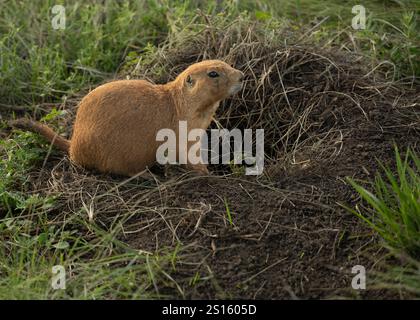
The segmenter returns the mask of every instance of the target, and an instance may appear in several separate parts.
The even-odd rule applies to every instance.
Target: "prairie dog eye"
[[[210,78],[214,78],[219,77],[219,75],[216,71],[212,71],[208,73],[208,75]]]
[[[190,86],[194,85],[193,84],[193,81],[191,76],[189,74],[186,80],[186,83]]]

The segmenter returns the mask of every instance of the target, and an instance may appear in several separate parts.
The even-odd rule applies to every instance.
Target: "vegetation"
[[[369,205],[371,214],[368,216],[360,211],[352,210],[352,212],[362,219],[380,235],[391,248],[403,250],[415,257],[419,257],[420,251],[420,160],[409,148],[404,159],[401,159],[398,149],[395,150],[396,156],[397,172],[395,176],[391,169],[382,165],[385,178],[380,175],[377,176],[374,183],[374,194],[352,180],[349,180],[351,184]]]
[[[73,1],[63,2],[66,10],[66,29],[53,30],[51,23],[53,18],[52,7],[60,2],[49,0],[31,1],[0,1],[0,50],[1,54],[0,103],[11,105],[31,105],[48,101],[60,101],[64,96],[68,96],[91,84],[97,83],[118,73],[125,59],[135,52],[140,52],[151,45],[157,45],[165,39],[167,34],[177,32],[188,24],[197,14],[197,9],[211,15],[223,11],[227,19],[232,19],[244,13],[259,21],[281,20],[289,19],[296,30],[307,23],[321,24],[315,31],[320,40],[337,43],[350,50],[362,50],[374,60],[388,60],[395,65],[396,75],[412,77],[420,72],[419,49],[417,33],[419,8],[416,0],[400,2],[388,0],[366,2],[367,29],[355,32],[351,27],[352,7],[359,1],[350,1],[345,4],[338,0],[320,1],[316,0],[282,1],[242,1],[226,0],[219,7],[213,1],[209,2],[194,0],[183,1],[153,0],[131,1]]]
[[[349,181],[362,198],[368,204],[368,208],[348,209],[364,221],[379,234],[393,254],[405,262],[402,266],[387,266],[390,270],[386,273],[382,273],[378,276],[381,285],[401,287],[416,293],[420,293],[420,271],[419,267],[420,249],[420,161],[418,156],[409,148],[403,160],[395,147],[396,169],[395,175],[390,168],[380,164],[384,173],[377,175],[373,184],[373,193],[350,178]]]

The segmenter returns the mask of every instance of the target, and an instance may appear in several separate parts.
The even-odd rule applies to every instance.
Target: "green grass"
[[[8,214],[19,212],[35,210],[39,207],[52,206],[55,197],[42,197],[37,194],[28,194],[26,186],[29,178],[28,174],[33,167],[41,163],[47,156],[56,153],[51,145],[38,135],[30,132],[16,130],[9,139],[0,140],[0,213],[2,206]],[[55,128],[57,121],[63,113],[53,108],[50,112],[40,120]]]
[[[119,4],[113,1],[105,1],[105,7],[100,1],[66,2],[66,30],[53,30],[51,23],[53,16],[51,9],[58,2],[38,0],[39,1],[9,1],[0,3],[0,50],[2,54],[0,85],[0,102],[11,104],[30,104],[52,99],[59,100],[62,96],[71,94],[92,83],[96,83],[112,76],[118,69],[126,54],[131,50],[145,46],[149,42],[157,43],[167,31],[163,8],[159,6],[157,1],[130,1]]]
[[[396,78],[408,76],[409,77],[420,76],[420,48],[418,34],[420,27],[419,23],[420,5],[419,1],[362,1],[345,1],[334,0],[324,1],[298,0],[296,1],[276,1],[275,7],[270,9],[274,16],[296,17],[300,23],[312,22],[317,23],[325,20],[315,32],[319,39],[343,47],[348,50],[365,53],[367,58],[372,60],[372,62],[386,60],[395,65],[394,69]],[[354,5],[362,4],[366,9],[366,30],[354,30],[351,26],[351,21],[354,15],[351,10]]]
[[[64,224],[59,226],[51,223],[45,214],[37,210],[38,222],[23,217],[9,218],[0,220],[0,234],[3,242],[0,248],[0,299],[141,299],[164,298],[166,294],[161,294],[157,288],[174,287],[178,286],[164,270],[169,268],[173,254],[166,250],[152,254],[131,250],[115,240],[118,230],[103,230],[94,224],[88,224],[77,216],[69,217]],[[56,265],[62,265],[66,272],[66,290],[52,288],[52,267]],[[80,236],[80,224],[88,227],[93,233],[89,236]],[[77,229],[66,229],[73,224],[79,225]],[[181,298],[183,291],[178,287],[178,293]],[[39,230],[35,231],[35,222]]]
[[[392,257],[391,261],[383,264],[383,271],[375,272],[373,283],[376,288],[384,288],[398,290],[403,295],[408,292],[416,295],[420,295],[420,160],[413,150],[408,149],[403,159],[395,147],[396,169],[396,174],[390,168],[381,164],[382,174],[378,174],[371,188],[365,188],[351,179],[347,179],[368,206],[363,208],[356,205],[356,209],[347,208],[371,227],[382,238]],[[401,262],[396,265],[395,258]]]
[[[297,30],[303,24],[325,20],[314,32],[319,39],[344,46],[350,50],[360,50],[372,59],[390,60],[396,67],[396,75],[411,76],[420,74],[418,31],[418,16],[420,8],[416,1],[365,1],[368,18],[367,30],[357,31],[351,29],[351,7],[359,1],[342,2],[337,0],[321,1],[317,0],[275,1],[241,1],[225,0],[221,7],[216,7],[215,2],[191,1],[146,0],[121,2],[113,1],[28,1],[0,1],[0,104],[29,106],[47,101],[60,101],[64,96],[68,96],[91,84],[95,84],[112,77],[118,72],[123,63],[133,52],[142,53],[150,44],[157,45],[163,41],[168,33],[176,33],[195,17],[197,8],[208,14],[216,14],[222,9],[229,20],[245,13],[255,20],[263,21],[289,19]],[[66,7],[66,30],[54,30],[51,25],[53,5],[61,3]]]
[[[39,206],[47,205],[52,199],[43,199],[37,195],[30,195],[26,194],[25,184],[28,178],[27,174],[31,168],[42,160],[46,153],[47,148],[43,148],[39,137],[31,133],[25,132],[20,132],[11,139],[5,140],[0,140],[0,148],[1,152],[0,165],[0,203],[8,213],[12,213],[16,210],[31,210]]]
[[[373,185],[373,192],[369,191],[350,178],[349,182],[366,202],[369,206],[364,213],[359,207],[358,210],[349,209],[355,214],[364,221],[381,236],[389,247],[405,251],[415,257],[420,258],[420,160],[412,150],[408,149],[404,158],[402,159],[396,147],[395,152],[397,171],[395,176],[390,168],[380,164],[384,174],[377,176]]]

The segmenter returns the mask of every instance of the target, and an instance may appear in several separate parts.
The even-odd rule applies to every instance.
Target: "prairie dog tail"
[[[49,142],[61,150],[67,153],[69,152],[70,145],[70,141],[62,137],[55,132],[49,127],[39,122],[27,119],[19,119],[10,122],[10,126],[34,132],[39,134],[46,138]]]

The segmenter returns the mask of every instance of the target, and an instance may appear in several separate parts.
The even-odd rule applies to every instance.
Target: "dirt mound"
[[[411,89],[389,80],[390,69],[383,69],[380,65],[370,68],[362,56],[349,53],[337,52],[337,48],[323,49],[314,46],[310,39],[283,31],[271,36],[256,26],[238,23],[226,29],[213,27],[211,23],[200,36],[171,42],[156,53],[153,60],[147,63],[139,64],[127,73],[133,77],[146,77],[158,83],[163,83],[173,79],[189,64],[205,59],[223,59],[246,73],[246,86],[239,96],[225,102],[218,111],[217,124],[213,124],[213,128],[264,129],[266,160],[276,163],[285,157],[288,163],[332,159],[340,153],[344,139],[368,125],[373,128],[376,124],[404,126],[408,124],[414,131],[418,120],[418,114],[413,117],[413,111],[416,106],[415,99],[418,94],[411,84]],[[399,114],[393,120],[386,120],[384,113]],[[286,39],[292,43],[286,43]]]
[[[156,82],[165,82],[173,78],[188,65],[201,59],[218,58],[231,63],[246,74],[246,86],[239,95],[223,103],[217,115],[218,126],[230,129],[265,129],[265,171],[263,176],[256,177],[239,175],[226,166],[211,166],[212,177],[195,177],[173,166],[165,175],[162,168],[154,168],[155,179],[150,180],[118,178],[92,174],[74,166],[66,159],[54,155],[41,170],[31,173],[32,191],[59,194],[59,206],[52,215],[66,216],[86,207],[95,208],[95,222],[106,228],[120,222],[123,230],[115,237],[132,248],[153,252],[164,247],[174,248],[181,243],[181,249],[175,270],[170,273],[174,281],[166,284],[161,293],[179,296],[175,283],[182,288],[183,296],[189,298],[324,298],[337,295],[352,297],[361,294],[351,289],[351,267],[360,263],[369,270],[381,252],[375,245],[377,241],[372,232],[338,204],[343,203],[353,205],[360,199],[345,181],[345,177],[372,178],[377,167],[375,157],[384,162],[392,162],[394,142],[402,149],[410,145],[416,150],[419,137],[418,90],[403,83],[391,82],[382,68],[369,69],[363,57],[309,45],[308,38],[297,39],[295,44],[285,43],[282,34],[271,35],[255,26],[237,24],[224,28],[217,28],[211,25],[193,38],[170,41],[145,62],[140,61],[129,73],[131,77],[146,77]],[[362,295],[372,298],[392,295],[368,290]],[[75,106],[71,106],[68,123],[74,114]]]

